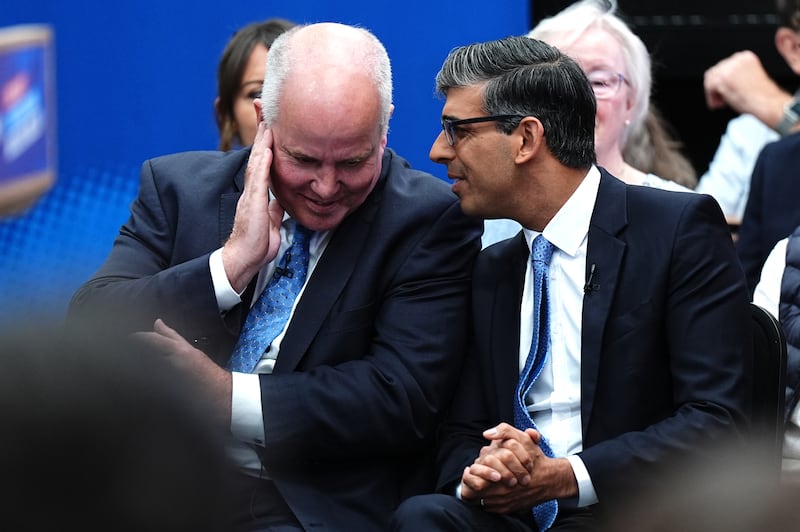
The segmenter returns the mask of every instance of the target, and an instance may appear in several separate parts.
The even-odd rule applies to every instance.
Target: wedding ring
[[[483,498],[480,498],[479,502],[481,507],[484,508],[485,508],[485,502]]]

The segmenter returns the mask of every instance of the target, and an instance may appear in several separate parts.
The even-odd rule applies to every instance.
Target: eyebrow
[[[336,160],[337,163],[354,161],[359,162],[369,159],[375,152],[375,148],[373,145],[369,150],[359,154]],[[316,161],[321,160],[316,157],[297,151],[285,146],[281,146],[279,149],[291,157],[298,159],[304,159]]]

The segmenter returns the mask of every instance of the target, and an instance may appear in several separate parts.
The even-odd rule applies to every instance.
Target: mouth
[[[304,199],[309,209],[315,213],[324,215],[336,210],[339,204],[338,200],[323,200],[317,199],[307,196],[303,196]]]

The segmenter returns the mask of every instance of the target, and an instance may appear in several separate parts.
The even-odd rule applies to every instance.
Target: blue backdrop
[[[139,167],[146,158],[177,151],[215,148],[218,142],[213,116],[216,64],[224,45],[236,29],[250,22],[279,15],[297,22],[337,21],[369,27],[385,44],[392,60],[395,80],[395,112],[390,125],[389,144],[419,168],[444,178],[444,170],[427,159],[428,148],[440,129],[438,118],[442,103],[433,96],[433,78],[448,50],[458,45],[523,33],[530,28],[530,2],[526,0],[501,0],[490,3],[477,0],[407,1],[384,5],[360,0],[287,2],[248,2],[233,0],[222,4],[205,0],[153,0],[110,2],[94,0],[6,0],[0,12],[0,26],[28,23],[49,23],[55,32],[58,151],[57,184],[25,214],[0,220],[0,323],[47,314],[59,319],[75,289],[93,273],[107,254],[137,189]]]

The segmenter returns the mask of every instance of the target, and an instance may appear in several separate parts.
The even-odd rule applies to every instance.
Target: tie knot
[[[298,222],[295,221],[294,233],[293,234],[292,246],[301,246],[306,247],[311,235],[313,234],[313,231],[305,227]]]
[[[533,261],[540,262],[549,265],[554,249],[554,247],[544,236],[540,234],[533,240],[531,256]]]

